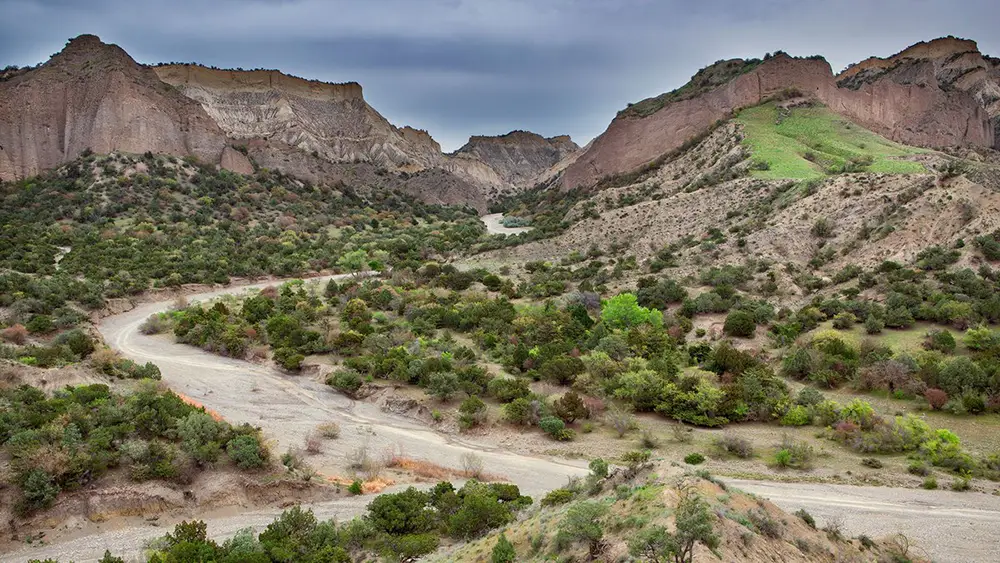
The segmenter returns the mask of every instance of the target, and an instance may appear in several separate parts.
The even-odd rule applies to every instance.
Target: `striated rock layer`
[[[30,176],[74,158],[87,149],[101,153],[116,151],[139,153],[150,151],[180,156],[193,155],[210,162],[219,162],[226,143],[225,134],[199,105],[160,81],[153,71],[138,64],[119,47],[102,43],[96,36],[84,35],[71,40],[61,52],[39,67],[0,83],[0,179],[8,180]]]
[[[699,72],[688,85],[671,94],[644,101],[619,114],[602,134],[566,170],[562,180],[565,189],[592,185],[605,176],[630,172],[708,132],[714,123],[726,119],[740,109],[755,105],[790,89],[814,98],[837,112],[893,140],[917,146],[995,146],[1000,138],[998,119],[1000,112],[1000,61],[981,56],[973,42],[948,38],[917,45],[887,60],[869,59],[835,78],[827,62],[820,58],[797,59],[781,53],[758,64],[745,61],[723,61]]]
[[[334,162],[369,162],[389,169],[412,172],[435,166],[442,158],[440,147],[425,131],[395,127],[364,100],[361,86],[356,83],[332,84],[292,77],[272,70],[249,71],[221,70],[186,64],[157,66],[154,70],[158,77],[201,105],[229,137],[237,139],[259,138],[279,141]]]

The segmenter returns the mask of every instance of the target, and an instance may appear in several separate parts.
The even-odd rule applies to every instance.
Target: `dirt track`
[[[472,451],[483,458],[486,471],[506,476],[533,497],[564,484],[569,476],[586,474],[584,463],[527,456],[503,450],[469,438],[439,433],[414,420],[387,413],[369,403],[351,401],[325,385],[303,376],[290,376],[273,369],[210,354],[185,345],[176,344],[164,336],[143,336],[137,328],[149,315],[170,307],[170,301],[145,304],[130,312],[104,319],[98,327],[108,344],[136,361],[152,361],[159,365],[165,382],[173,389],[203,403],[233,423],[249,422],[263,427],[276,453],[302,444],[304,436],[322,422],[334,421],[341,425],[341,438],[328,444],[325,452],[308,460],[322,475],[343,475],[347,453],[366,444],[373,453],[396,450],[410,457],[430,460],[441,465],[460,468],[462,455]],[[1000,499],[983,494],[814,484],[796,484],[727,480],[738,488],[767,497],[789,511],[804,507],[823,522],[839,521],[848,535],[865,534],[876,537],[902,532],[917,541],[936,561],[1000,561],[995,531],[1000,525]],[[90,527],[87,535],[54,539],[54,544],[22,550],[0,558],[4,562],[50,557],[81,563],[98,559],[106,549],[136,558],[144,541],[170,531],[165,520],[157,528],[139,519],[108,528]],[[197,515],[208,523],[213,536],[221,539],[246,526],[263,527],[282,511],[269,509],[241,513],[209,513]],[[370,497],[355,497],[311,505],[319,517],[345,519],[362,512]],[[227,289],[194,296],[190,300],[206,299],[247,288]]]

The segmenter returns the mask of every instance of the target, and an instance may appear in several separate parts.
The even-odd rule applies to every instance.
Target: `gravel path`
[[[767,498],[788,512],[804,509],[815,517],[820,526],[833,522],[838,523],[846,536],[852,537],[864,534],[876,539],[899,533],[906,535],[916,547],[910,554],[925,555],[937,563],[1000,562],[1000,538],[996,533],[1000,528],[1000,498],[988,494],[968,492],[960,493],[942,490],[907,489],[828,484],[761,482],[723,478],[724,482],[741,490]]]

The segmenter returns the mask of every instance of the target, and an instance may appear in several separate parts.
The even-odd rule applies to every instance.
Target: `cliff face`
[[[887,91],[900,91],[903,86],[908,93],[926,91],[945,94],[934,101],[927,93],[921,96],[925,106],[935,103],[962,105],[970,108],[969,127],[966,144],[1000,146],[1000,60],[982,55],[974,41],[949,37],[916,44],[895,55],[884,59],[873,57],[850,67],[837,76],[837,83],[841,88],[870,93],[873,97],[891,98]],[[981,122],[983,115],[969,104],[969,97],[985,112],[989,125],[984,129]],[[953,123],[940,123],[939,128],[945,136],[957,124]],[[931,134],[931,142],[938,136]],[[898,103],[886,105],[907,105]],[[920,144],[936,144],[929,142]]]
[[[45,64],[0,83],[0,179],[8,180],[30,176],[74,158],[87,149],[102,153],[121,151],[139,153],[150,151],[180,156],[192,155],[209,162],[219,162],[226,143],[225,135],[199,105],[186,98],[159,80],[153,71],[137,64],[119,47],[102,43],[97,37],[84,35],[71,40],[64,49]]]
[[[541,175],[569,155],[580,149],[568,136],[545,138],[534,133],[523,131],[514,131],[501,136],[474,136],[454,154],[456,159],[480,161],[494,171],[499,181],[509,184],[519,189],[531,187]]]
[[[588,150],[565,170],[564,185],[569,188],[592,185],[605,176],[630,171],[682,146],[686,141],[706,133],[714,122],[729,118],[733,110],[758,104],[765,98],[794,87],[804,94],[824,98],[833,86],[831,69],[826,61],[796,59],[783,55],[779,55],[738,75],[722,85],[693,97],[681,97],[676,101],[668,101],[659,109],[645,116],[637,112],[622,111],[611,123],[606,131],[594,140]],[[733,61],[719,63],[729,67]],[[645,106],[648,102],[640,102],[637,106]]]
[[[723,61],[699,72],[688,85],[672,93],[640,102],[618,114],[603,134],[565,170],[563,185],[567,188],[593,185],[604,176],[629,172],[707,132],[715,121],[725,119],[739,109],[758,104],[785,90],[792,89],[816,99],[841,114],[893,140],[912,145],[937,147],[957,145],[996,146],[1000,137],[1000,61],[981,56],[974,42],[947,38],[919,44],[887,59],[867,59],[835,78],[828,64],[819,58],[795,59],[781,53],[760,63],[744,61]]]
[[[334,162],[369,162],[388,169],[412,172],[434,166],[441,158],[440,146],[425,132],[409,128],[396,128],[364,100],[361,87],[358,83],[332,84],[291,77],[277,71],[240,71],[211,69],[196,65],[164,65],[153,69],[161,80],[175,87],[186,96],[198,102],[228,136],[237,139],[260,138],[279,141]]]

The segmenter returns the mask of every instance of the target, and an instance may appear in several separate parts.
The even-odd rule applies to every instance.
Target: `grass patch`
[[[743,125],[746,136],[743,143],[751,148],[755,161],[767,163],[767,169],[754,169],[753,176],[769,179],[799,179],[804,180],[825,177],[832,170],[840,170],[853,160],[871,159],[871,164],[863,167],[864,171],[902,174],[926,172],[924,166],[919,163],[895,158],[919,153],[921,150],[895,143],[843,118],[824,106],[817,106],[780,110],[774,102],[742,110],[736,119]]]

